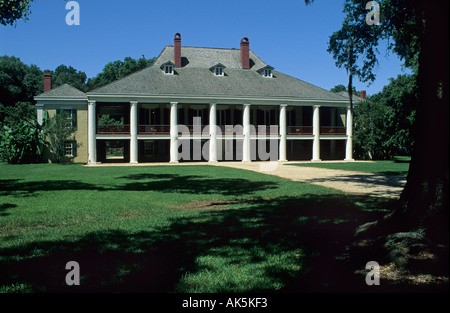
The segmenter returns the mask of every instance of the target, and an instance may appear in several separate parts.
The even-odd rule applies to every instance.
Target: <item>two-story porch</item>
[[[90,163],[103,162],[159,162],[235,160],[240,161],[269,160],[291,160],[352,159],[346,152],[350,130],[346,127],[350,112],[344,105],[284,104],[277,105],[269,104],[253,104],[189,103],[176,102],[164,103],[148,103],[144,101],[118,102],[89,101],[89,137],[93,144],[89,144],[91,153],[89,159]]]

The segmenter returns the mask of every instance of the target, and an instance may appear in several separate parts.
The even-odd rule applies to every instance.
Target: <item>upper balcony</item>
[[[138,125],[138,134],[145,135],[170,135],[170,125]],[[130,125],[126,124],[122,125],[97,125],[97,134],[107,134],[111,135],[120,134],[130,134]],[[287,135],[313,135],[313,126],[287,126]],[[346,127],[338,126],[320,126],[320,135],[346,135]],[[243,135],[243,127],[241,126],[234,127],[230,125],[218,125],[222,135]],[[272,130],[276,132],[273,133],[279,135],[279,128],[277,127],[274,129],[269,126],[256,127],[251,127],[251,135],[261,135],[263,134],[270,135]],[[187,125],[190,134],[195,135],[201,134],[204,129],[205,125],[201,125],[200,127],[192,125]]]

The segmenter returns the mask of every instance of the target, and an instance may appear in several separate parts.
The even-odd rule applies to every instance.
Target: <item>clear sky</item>
[[[182,45],[189,46],[227,48],[239,48],[241,39],[248,36],[251,49],[265,62],[277,70],[328,90],[339,84],[347,85],[348,79],[346,70],[336,68],[333,58],[326,50],[329,36],[340,28],[344,16],[342,12],[344,0],[318,0],[306,7],[303,0],[175,0],[167,1],[145,0],[78,0],[80,7],[80,26],[70,26],[66,25],[66,16],[70,11],[65,9],[66,2],[62,0],[36,0],[32,3],[30,19],[25,22],[19,21],[15,27],[0,26],[0,55],[17,56],[26,64],[35,64],[43,70],[48,69],[53,70],[61,64],[73,67],[86,73],[88,77],[95,77],[109,61],[122,60],[127,56],[138,58],[143,55],[147,58],[158,56],[165,45],[172,45],[175,32],[181,33]],[[382,49],[376,72],[377,80],[369,86],[354,80],[356,90],[367,90],[368,96],[381,91],[384,85],[389,83],[388,79],[403,73],[400,59],[394,54],[387,55]]]

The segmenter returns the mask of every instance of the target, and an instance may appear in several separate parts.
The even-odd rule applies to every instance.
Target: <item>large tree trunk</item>
[[[448,6],[448,1],[417,1],[413,2],[417,9],[418,21],[423,27],[423,32],[419,34],[421,42],[421,50],[419,60],[418,82],[419,95],[414,132],[415,141],[406,185],[401,195],[399,208],[393,215],[397,225],[405,229],[423,229],[427,237],[433,242],[448,245],[449,235],[449,203],[448,199],[449,177],[449,75]]]

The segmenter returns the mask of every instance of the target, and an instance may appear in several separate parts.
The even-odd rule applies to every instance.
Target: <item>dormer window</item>
[[[210,68],[210,69],[214,74],[214,75],[218,77],[222,77],[225,76],[224,71],[225,67],[226,68],[224,64],[218,63]]]
[[[222,67],[218,67],[216,68],[215,69],[215,75],[218,76],[223,76],[223,69]]]
[[[274,69],[274,68],[268,65],[264,67],[258,70],[258,71],[263,77],[268,78],[272,78],[273,76],[272,70]]]
[[[173,73],[173,66],[169,65],[166,65],[164,68],[164,73],[168,75],[172,75]]]
[[[165,75],[174,75],[174,63],[170,61],[162,64],[161,67],[160,67]]]

